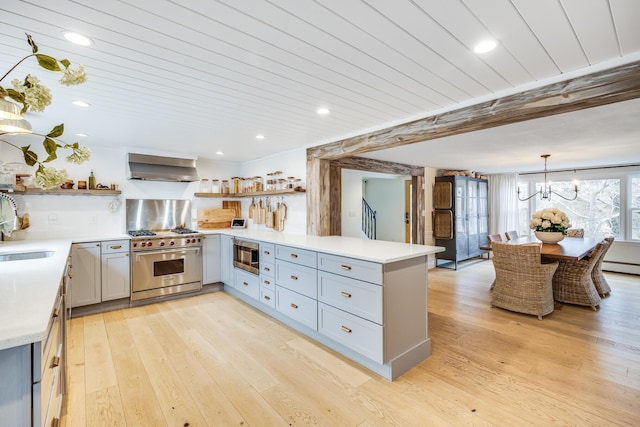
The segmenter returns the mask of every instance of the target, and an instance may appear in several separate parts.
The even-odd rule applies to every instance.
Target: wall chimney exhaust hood
[[[129,153],[128,154],[128,179],[152,180],[159,181],[187,182],[198,181],[199,179],[196,167],[196,161],[193,159],[188,159]]]

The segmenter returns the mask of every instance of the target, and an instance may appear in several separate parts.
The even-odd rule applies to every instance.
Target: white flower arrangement
[[[532,219],[530,223],[530,228],[536,231],[551,232],[562,232],[565,236],[567,233],[567,229],[571,227],[571,224],[566,214],[556,208],[547,208],[536,212],[532,215]]]
[[[25,163],[29,166],[37,166],[33,183],[38,187],[48,189],[60,186],[68,178],[66,169],[58,170],[44,164],[56,160],[58,148],[71,150],[71,154],[66,157],[67,162],[79,164],[89,159],[91,154],[89,149],[81,146],[76,142],[70,144],[59,141],[64,131],[64,124],[58,124],[48,134],[33,133],[24,131],[0,130],[0,141],[22,151]],[[52,99],[50,90],[40,83],[39,79],[31,74],[27,74],[23,81],[16,79],[11,80],[12,88],[0,86],[0,101],[6,103],[21,104],[20,116],[28,111],[42,111],[50,104]],[[63,73],[59,83],[67,86],[84,83],[87,79],[85,68],[81,64],[75,69],[70,68],[71,62],[65,58],[60,60],[38,52],[38,48],[31,36],[27,34],[27,41],[33,52],[20,60],[4,74],[0,78],[0,83],[19,65],[28,58],[35,57],[39,66],[50,71]],[[31,145],[19,146],[2,137],[29,134],[44,137],[43,146],[47,156],[45,160],[40,160],[37,153],[31,149]]]

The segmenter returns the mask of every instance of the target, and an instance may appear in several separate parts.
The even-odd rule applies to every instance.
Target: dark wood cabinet
[[[433,230],[436,245],[444,247],[446,251],[436,254],[436,259],[452,261],[456,269],[459,261],[479,256],[483,253],[479,248],[486,243],[488,231],[488,180],[459,176],[449,176],[447,177],[436,177],[433,195],[434,212],[433,217]]]

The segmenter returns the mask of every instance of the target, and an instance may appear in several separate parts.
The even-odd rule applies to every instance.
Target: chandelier
[[[550,156],[550,154],[544,154],[540,156],[544,159],[545,164],[544,167],[544,184],[537,192],[532,194],[527,197],[523,198],[520,197],[520,188],[518,187],[517,193],[519,201],[526,201],[532,198],[537,195],[539,195],[541,200],[551,200],[551,195],[554,194],[566,200],[571,201],[576,199],[578,195],[578,188],[576,183],[574,183],[574,194],[573,198],[566,197],[561,194],[556,192],[551,189],[551,182],[547,183],[547,160]]]

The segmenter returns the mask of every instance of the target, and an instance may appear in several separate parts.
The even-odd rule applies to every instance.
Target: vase
[[[556,244],[565,238],[562,232],[553,232],[539,231],[535,231],[535,235],[537,239],[543,242],[543,243]]]

